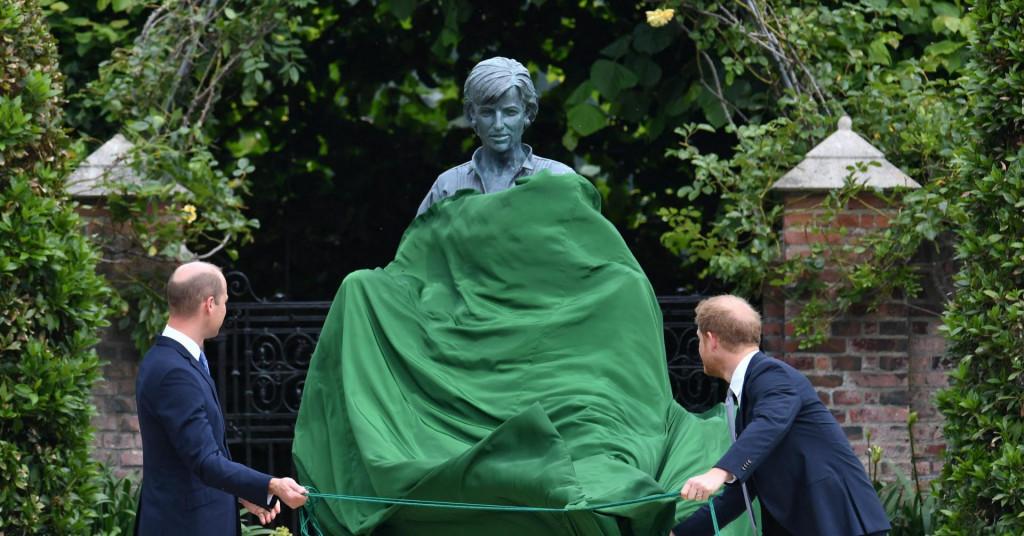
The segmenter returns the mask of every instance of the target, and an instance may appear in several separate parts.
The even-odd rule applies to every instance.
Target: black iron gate
[[[704,297],[700,295],[685,295],[681,296],[659,296],[658,301],[663,314],[664,334],[668,370],[670,383],[675,400],[687,410],[697,413],[703,412],[725,399],[727,385],[724,381],[706,376],[698,354],[698,340],[696,332],[695,313],[696,304]]]
[[[241,272],[226,272],[229,290],[228,312],[219,336],[206,345],[227,422],[228,443],[235,460],[275,476],[293,476],[291,449],[294,428],[307,369],[331,301],[277,301],[264,299],[255,294],[247,277]],[[726,386],[724,382],[704,376],[698,354],[694,309],[701,296],[662,296],[657,299],[663,311],[667,365],[674,398],[689,411],[702,412],[724,399]],[[295,517],[284,511],[277,524],[289,525],[296,534]]]

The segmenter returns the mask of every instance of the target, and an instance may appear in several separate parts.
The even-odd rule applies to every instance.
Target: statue
[[[303,484],[339,496],[307,506],[313,528],[324,534],[490,535],[663,536],[701,503],[675,501],[684,480],[712,465],[730,446],[723,406],[716,406],[717,416],[691,414],[673,401],[665,364],[664,327],[652,286],[615,227],[600,213],[601,197],[594,185],[564,164],[536,156],[520,138],[537,113],[537,95],[526,68],[511,59],[493,58],[476,65],[465,83],[465,112],[482,143],[470,161],[440,174],[418,211],[427,215],[411,222],[393,259],[386,267],[349,273],[335,296],[306,375],[292,449],[297,476]],[[437,202],[466,188],[489,195],[468,195],[455,202]],[[723,536],[749,535],[749,525],[728,527]]]
[[[502,57],[494,57],[478,63],[467,77],[464,88],[464,103],[465,115],[481,142],[481,146],[473,153],[471,160],[446,171],[439,176],[420,205],[416,215],[422,214],[433,204],[463,189],[472,189],[485,194],[506,190],[514,186],[516,179],[547,169],[557,174],[574,173],[573,169],[562,163],[534,155],[531,146],[522,143],[523,132],[535,119],[538,108],[537,94],[528,70],[517,61]]]

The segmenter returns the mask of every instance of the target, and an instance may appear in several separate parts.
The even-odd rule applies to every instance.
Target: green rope
[[[316,504],[322,499],[379,504],[396,505],[430,508],[487,511],[497,511],[531,513],[566,513],[576,511],[597,511],[629,505],[680,497],[676,491],[626,500],[579,507],[565,507],[559,508],[487,504],[425,500],[360,496],[339,494],[321,493],[315,488],[307,486],[307,504],[299,511],[301,536],[323,536],[323,532],[313,512]],[[713,503],[710,499],[708,503],[716,536],[720,534]]]

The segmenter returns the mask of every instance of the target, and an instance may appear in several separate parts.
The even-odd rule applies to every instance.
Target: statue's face
[[[513,87],[505,91],[497,101],[486,104],[477,105],[472,115],[472,126],[479,137],[484,147],[496,153],[503,154],[521,144],[523,133],[527,125],[528,120],[525,107],[517,89]]]

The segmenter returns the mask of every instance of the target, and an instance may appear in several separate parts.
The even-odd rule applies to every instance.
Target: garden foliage
[[[85,534],[93,521],[98,487],[98,466],[88,457],[92,440],[90,391],[99,374],[99,361],[93,349],[110,309],[111,292],[96,271],[97,253],[82,232],[82,223],[64,192],[68,142],[62,128],[63,84],[53,40],[35,0],[11,0],[0,5],[0,149],[0,534]]]
[[[972,55],[966,71],[967,116],[972,135],[956,155],[958,193],[948,199],[953,206],[960,270],[955,279],[957,292],[944,317],[949,354],[959,362],[950,375],[951,387],[940,395],[939,406],[946,419],[944,434],[947,443],[946,460],[940,481],[940,526],[937,535],[985,535],[1024,534],[1024,423],[1024,217],[1024,72],[1024,2],[1019,0],[999,1],[975,1],[972,12],[979,25],[971,45]]]

